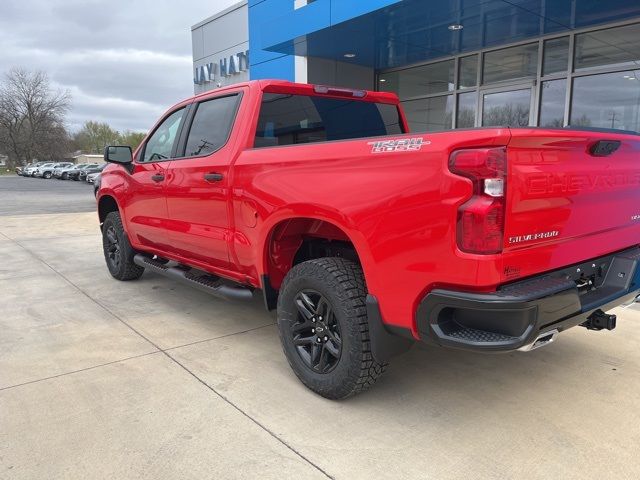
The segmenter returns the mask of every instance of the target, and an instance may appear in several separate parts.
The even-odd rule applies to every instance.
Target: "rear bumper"
[[[640,248],[635,247],[612,255],[584,262],[590,265],[606,265],[606,271],[602,273],[603,279],[597,288],[582,294],[569,274],[582,266],[573,267],[505,286],[492,293],[479,294],[440,289],[433,290],[423,298],[416,312],[416,324],[421,337],[424,341],[436,343],[443,346],[468,350],[494,352],[508,352],[532,345],[536,339],[547,332],[562,331],[582,323],[595,311],[600,309],[605,311],[633,299],[640,291]]]

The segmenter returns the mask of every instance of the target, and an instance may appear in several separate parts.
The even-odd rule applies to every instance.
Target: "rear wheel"
[[[43,178],[48,179],[50,179],[52,177],[52,173],[50,172],[44,172],[43,174]]]
[[[377,363],[371,355],[367,314],[365,301],[366,287],[362,270],[357,263],[341,258],[322,258],[301,263],[290,270],[283,283],[278,300],[278,328],[284,352],[293,371],[306,386],[318,394],[331,399],[342,399],[368,389],[384,372],[386,364]]]
[[[103,237],[103,249],[106,263],[110,273],[114,278],[124,281],[138,279],[144,273],[144,268],[139,266],[132,261],[136,251],[132,248],[124,231],[121,218],[119,212],[110,212],[106,217],[102,227]]]

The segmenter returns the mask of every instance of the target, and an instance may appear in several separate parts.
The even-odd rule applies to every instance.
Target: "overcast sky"
[[[237,2],[239,0],[184,0],[174,1],[150,0],[0,0],[0,72],[5,72],[15,66],[45,71],[55,86],[70,91],[72,98],[72,108],[68,117],[68,126],[74,132],[87,120],[106,122],[116,129],[146,131],[166,108],[180,100],[193,94],[193,83],[190,26]]]

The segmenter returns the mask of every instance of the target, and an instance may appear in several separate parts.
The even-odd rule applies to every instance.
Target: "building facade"
[[[191,28],[192,40],[192,50],[194,66],[193,72],[194,92],[199,93],[226,85],[249,80],[249,56],[248,6],[245,0],[211,16],[195,25]]]
[[[633,0],[443,0],[436,2],[416,0],[248,0],[245,22],[248,27],[248,78],[281,78],[295,81],[397,92],[401,99],[412,131],[434,131],[492,125],[533,126],[556,126],[573,125],[640,131],[640,2]]]

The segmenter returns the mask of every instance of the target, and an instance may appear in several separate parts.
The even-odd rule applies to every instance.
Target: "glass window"
[[[403,102],[403,107],[410,127],[410,131],[415,132],[435,131],[448,130],[452,128],[453,98],[453,94],[444,96]]]
[[[477,75],[478,59],[478,55],[469,56],[460,58],[459,69],[459,88],[466,88],[473,87],[477,85]]]
[[[475,122],[477,98],[477,92],[469,92],[467,93],[458,94],[457,126],[459,128],[469,128],[475,126]]]
[[[640,131],[640,70],[635,70],[574,78],[572,94],[572,109],[570,119],[570,125]]]
[[[484,96],[482,123],[483,126],[511,126],[516,127],[529,125],[529,120],[531,93],[531,89],[525,89],[521,90],[517,90],[486,94]]]
[[[404,99],[436,93],[451,91],[454,89],[454,59],[450,60],[404,70],[381,74],[379,80],[379,89],[383,91],[388,91],[397,93],[400,98]]]
[[[605,65],[615,67],[626,66],[635,67],[640,59],[640,24],[635,24],[576,35],[575,40],[575,57],[574,66],[576,70]]]
[[[484,84],[526,77],[535,76],[537,68],[538,43],[523,45],[484,53],[483,80]]]
[[[142,161],[147,162],[162,160],[170,157],[172,152],[173,146],[176,140],[178,131],[184,112],[184,108],[174,112],[167,117],[155,131],[149,139],[146,144]]]
[[[544,46],[543,69],[543,75],[547,75],[562,72],[566,72],[568,69],[569,37],[563,37],[545,41]]]
[[[187,157],[208,155],[216,151],[223,146],[226,142],[234,120],[236,107],[238,100],[238,95],[234,95],[212,99],[198,104],[196,112],[192,122],[186,144],[184,155]]]
[[[562,127],[564,124],[564,111],[566,92],[566,88],[567,82],[565,78],[560,80],[555,80],[542,82],[540,106],[540,118],[539,125],[545,127]]]
[[[363,101],[311,96],[265,93],[263,97],[254,146],[261,147],[346,139],[402,133],[398,108],[394,105],[367,102]]]

